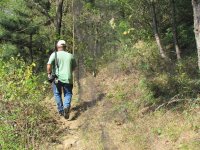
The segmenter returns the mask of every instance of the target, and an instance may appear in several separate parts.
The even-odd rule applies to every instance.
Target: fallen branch
[[[159,110],[161,107],[170,105],[171,104],[176,102],[187,101],[191,101],[194,99],[177,99],[178,95],[174,96],[171,100],[160,105],[155,109],[155,111]]]

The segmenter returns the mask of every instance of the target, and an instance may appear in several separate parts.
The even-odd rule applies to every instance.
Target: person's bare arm
[[[51,64],[47,64],[47,73],[50,74],[51,74]]]

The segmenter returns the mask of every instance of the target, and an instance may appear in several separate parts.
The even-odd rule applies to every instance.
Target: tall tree
[[[164,49],[161,42],[160,36],[158,30],[158,25],[156,12],[155,1],[153,0],[151,0],[152,13],[153,25],[153,29],[155,38],[158,46],[161,57],[166,59],[167,57],[164,51]]]
[[[196,42],[198,55],[198,66],[200,70],[200,0],[192,0],[193,9],[194,17],[194,30]]]
[[[63,8],[63,4],[64,0],[57,0],[56,3],[57,8],[56,13],[55,23],[56,31],[57,34],[60,38],[61,32],[62,22]]]
[[[0,40],[5,42],[3,43],[11,43],[16,46],[19,50],[17,51],[27,60],[31,60],[32,63],[33,61],[33,51],[38,49],[42,45],[32,44],[37,42],[37,39],[33,39],[33,36],[35,36],[38,34],[40,26],[38,21],[38,17],[36,22],[35,17],[34,17],[37,13],[28,9],[23,9],[20,7],[26,7],[25,3],[15,3],[12,1],[9,1],[10,3],[7,4],[11,4],[12,2],[16,5],[15,6],[14,8],[10,8],[10,6],[6,6],[2,11],[1,13],[0,26],[3,30],[0,35]],[[10,14],[7,14],[9,10]],[[30,57],[29,58],[29,59],[26,58]],[[34,47],[32,46],[35,45]]]
[[[175,0],[171,0],[172,10],[172,16],[173,30],[173,36],[174,46],[176,51],[177,59],[180,60],[181,58],[181,51],[179,45],[178,39],[177,26],[176,18],[177,14],[176,13],[176,9]]]

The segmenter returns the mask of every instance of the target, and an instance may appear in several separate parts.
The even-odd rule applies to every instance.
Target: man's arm
[[[52,72],[51,68],[51,64],[47,64],[47,74],[51,74],[51,70]]]
[[[56,54],[52,53],[47,64],[47,71],[48,77],[51,76],[52,69],[51,65],[52,63],[55,59],[55,55]]]

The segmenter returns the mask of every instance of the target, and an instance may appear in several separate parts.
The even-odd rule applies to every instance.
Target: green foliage
[[[3,50],[7,49],[7,53],[1,53],[2,57],[6,58],[6,59],[10,57],[10,55],[14,55],[19,54],[27,63],[27,61],[31,62],[33,58],[34,59],[38,60],[38,58],[46,56],[49,51],[50,50],[46,51],[46,49],[52,49],[54,44],[54,39],[55,35],[51,35],[53,34],[51,29],[47,27],[49,21],[47,19],[44,15],[41,15],[41,11],[37,10],[43,8],[50,12],[49,3],[40,0],[40,6],[35,7],[34,4],[39,2],[34,2],[34,3],[21,0],[13,1],[15,0],[9,0],[6,2],[1,2],[6,5],[1,8],[0,17],[0,33],[1,45]],[[40,60],[41,63],[44,63],[43,60]]]
[[[124,47],[124,51],[119,51],[116,56],[118,60],[116,62],[117,64],[115,68],[122,73],[129,74],[137,70],[140,75],[140,81],[136,88],[136,93],[140,93],[140,104],[145,105],[153,105],[157,106],[164,102],[168,102],[174,99],[182,99],[187,101],[189,99],[195,102],[198,97],[198,92],[200,89],[199,74],[197,70],[197,65],[194,65],[197,59],[192,56],[185,57],[185,58],[178,62],[167,62],[160,58],[159,54],[156,47],[155,43],[151,41],[145,42],[140,41],[131,48]],[[119,99],[121,98],[120,91],[119,94]]]
[[[179,43],[183,60],[175,61],[175,51],[173,43],[172,14],[172,8],[170,2],[166,0],[160,1],[155,1],[157,18],[160,36],[167,54],[171,60],[166,61],[161,58],[153,35],[152,24],[152,14],[150,1],[142,0],[105,0],[97,1],[91,0],[75,1],[69,0],[64,3],[63,7],[62,30],[61,38],[67,41],[67,49],[70,53],[74,49],[77,56],[87,72],[98,72],[98,70],[112,62],[116,63],[113,68],[116,74],[120,72],[124,76],[136,73],[137,71],[140,81],[137,86],[133,87],[135,92],[139,95],[139,102],[142,106],[151,105],[157,106],[174,98],[195,100],[199,97],[198,93],[200,89],[199,73],[197,67],[197,58],[195,50],[195,43],[193,29],[193,15],[191,1],[185,0],[176,0],[176,7],[177,15],[176,17]],[[0,130],[1,134],[0,141],[4,149],[22,149],[26,148],[31,149],[33,145],[30,144],[30,140],[37,141],[41,140],[43,132],[49,132],[49,128],[43,130],[39,125],[48,118],[44,107],[38,103],[44,98],[46,90],[46,83],[44,83],[44,74],[40,72],[46,63],[46,60],[54,47],[54,43],[56,38],[55,30],[56,8],[56,1],[42,0],[1,0],[0,3],[0,67],[0,100],[1,106]],[[107,97],[117,102],[116,111],[123,112],[126,110],[135,112],[136,108],[132,104],[134,103],[124,90],[124,85],[116,86],[117,93],[110,93]],[[171,129],[165,131],[169,133],[170,138],[176,140],[180,132],[175,133],[173,125]],[[145,142],[146,138],[138,133],[134,139],[136,143]],[[157,128],[153,131],[157,134],[163,134],[164,130]],[[149,145],[142,145],[137,147],[145,148]],[[127,102],[122,104],[123,100],[127,100]],[[74,2],[74,8],[72,8],[72,2]],[[199,105],[194,102],[194,106]],[[182,147],[188,147],[183,144]]]
[[[0,57],[4,59],[8,59],[9,58],[17,55],[18,53],[17,47],[9,43],[1,45],[0,50],[1,48]]]
[[[154,91],[152,91],[150,86],[148,80],[144,78],[145,79],[141,79],[137,89],[137,92],[138,90],[141,94],[140,100],[141,104],[151,104],[151,105],[156,103],[157,101],[154,96]]]
[[[26,149],[24,148],[32,149],[33,146],[36,146],[36,142],[38,143],[42,141],[43,134],[49,134],[52,130],[54,126],[51,123],[51,127],[43,128],[42,126],[49,118],[48,114],[45,107],[40,104],[40,101],[44,99],[47,92],[47,84],[43,81],[45,81],[44,75],[42,74],[36,76],[33,72],[36,66],[35,62],[30,65],[26,65],[22,59],[11,57],[9,61],[4,63],[1,59],[0,66],[1,64],[0,73],[0,80],[1,84],[0,88],[1,102],[0,100],[1,107],[0,111],[1,115],[0,122],[0,141],[2,149]]]

